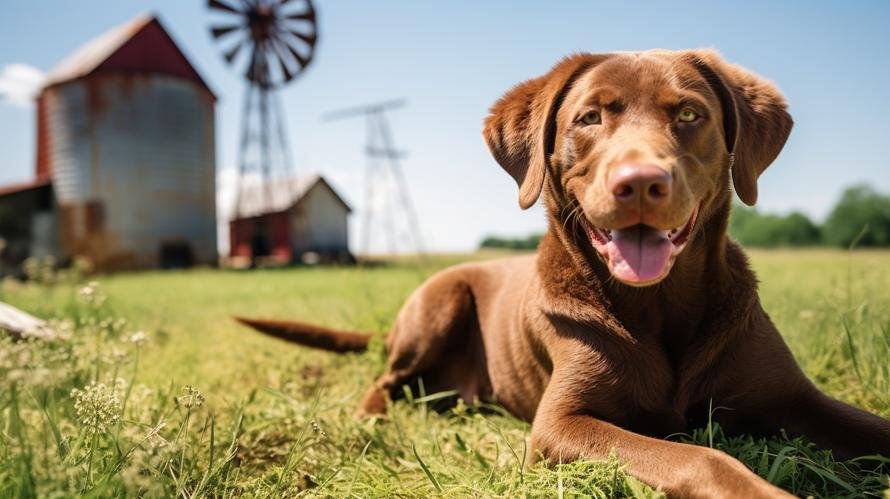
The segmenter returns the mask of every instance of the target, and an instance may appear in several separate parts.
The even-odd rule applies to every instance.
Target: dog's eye
[[[685,108],[681,110],[678,116],[678,121],[688,123],[696,121],[700,116],[693,110],[689,108]]]
[[[581,117],[580,121],[586,125],[594,125],[602,123],[601,114],[597,111],[589,111]]]

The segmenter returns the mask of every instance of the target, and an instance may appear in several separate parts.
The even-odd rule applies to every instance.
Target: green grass
[[[384,368],[382,345],[377,341],[366,354],[335,355],[294,346],[263,337],[231,322],[230,313],[309,320],[332,326],[385,332],[408,293],[433,271],[466,257],[441,257],[421,268],[407,262],[380,268],[301,268],[244,272],[208,270],[139,273],[97,277],[105,303],[89,303],[69,281],[48,285],[4,283],[0,298],[37,315],[70,320],[61,326],[65,339],[0,342],[0,497],[141,496],[147,497],[252,496],[530,496],[650,497],[659,495],[623,473],[616,459],[522,469],[529,426],[493,408],[459,406],[441,415],[426,407],[435,394],[416,393],[393,407],[387,420],[357,420],[350,417],[369,381]],[[761,278],[761,299],[809,376],[831,395],[890,418],[890,252],[752,251],[752,261]],[[727,450],[764,477],[798,494],[829,497],[885,494],[889,477],[872,470],[873,462],[838,462],[801,440],[725,437],[717,426],[709,426],[682,438]],[[146,344],[126,341],[136,330],[148,333]]]

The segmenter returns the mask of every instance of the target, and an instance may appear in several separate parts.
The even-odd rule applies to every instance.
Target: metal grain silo
[[[214,264],[217,258],[216,235],[214,109],[215,97],[155,17],[143,16],[90,42],[50,72],[47,83],[38,99],[37,178],[51,178],[58,208],[59,243],[63,254],[89,256],[100,269],[185,266],[196,263]]]

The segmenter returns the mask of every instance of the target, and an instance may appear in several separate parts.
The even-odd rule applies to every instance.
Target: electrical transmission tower
[[[401,208],[405,215],[409,235],[415,252],[421,256],[424,252],[417,216],[400,163],[405,154],[395,148],[392,131],[385,113],[405,106],[405,101],[400,99],[343,109],[331,112],[323,116],[322,120],[327,122],[363,116],[365,118],[366,132],[365,154],[366,158],[365,179],[365,202],[361,230],[360,253],[366,255],[370,254],[374,211],[373,206],[376,190],[382,185],[377,182],[386,179],[387,167],[396,191],[394,200]],[[394,214],[392,213],[393,203],[389,201],[383,208],[379,221],[385,233],[390,252],[395,252],[397,243]]]

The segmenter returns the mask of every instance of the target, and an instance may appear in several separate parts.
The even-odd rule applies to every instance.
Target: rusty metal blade
[[[292,35],[297,38],[301,40],[311,47],[314,47],[317,41],[317,37],[316,34],[306,34],[290,29],[286,30]]]
[[[285,47],[294,58],[302,70],[311,62],[311,53],[307,56],[300,54],[295,47],[283,40],[279,40],[281,44]]]
[[[314,10],[309,10],[298,14],[294,14],[286,15],[285,19],[289,20],[293,20],[308,21],[314,23],[316,20],[316,15]]]
[[[244,44],[244,40],[240,41],[233,47],[224,53],[224,57],[226,61],[230,64],[232,64],[234,60],[237,56],[241,49]]]
[[[218,0],[208,0],[207,6],[212,9],[220,10],[238,14],[242,12],[229,5]]]
[[[285,83],[290,81],[294,78],[295,74],[291,71],[286,62],[282,54],[277,50],[273,53],[278,62],[284,77],[284,81]]]
[[[254,45],[252,50],[247,69],[245,75],[248,80],[255,81],[259,81],[257,73],[258,60],[260,52],[258,46]]]
[[[211,32],[214,39],[217,39],[230,33],[242,28],[242,25],[233,25],[231,26],[224,26],[212,27]]]

